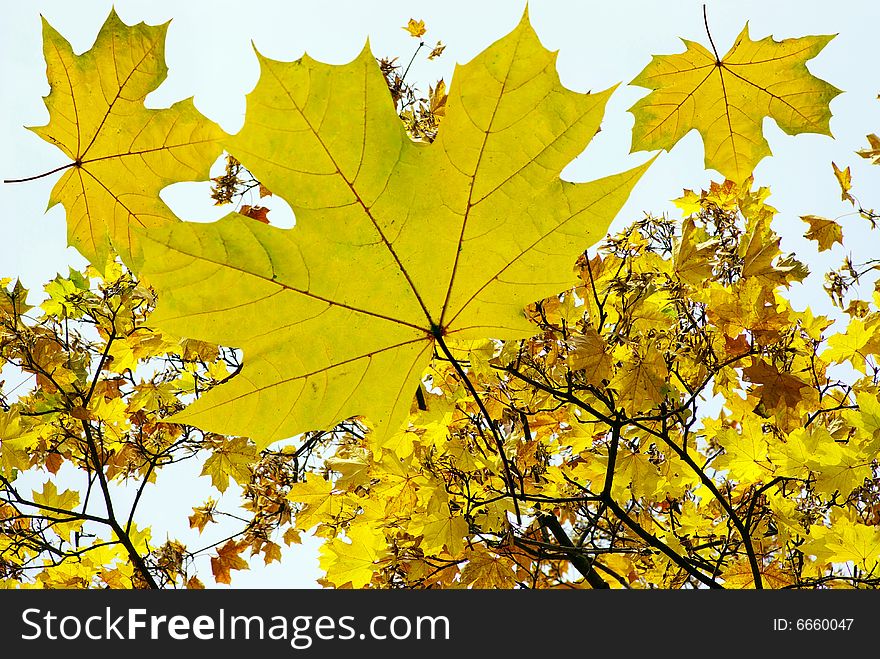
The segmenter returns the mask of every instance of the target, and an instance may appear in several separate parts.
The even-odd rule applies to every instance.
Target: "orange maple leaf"
[[[761,396],[766,405],[772,408],[778,407],[781,401],[786,407],[795,407],[802,399],[801,389],[810,386],[790,373],[781,372],[774,366],[760,360],[753,360],[752,365],[743,369],[743,378],[747,381],[761,386]]]
[[[249,563],[239,555],[248,546],[247,543],[238,543],[233,540],[229,540],[228,542],[217,550],[217,556],[211,558],[211,566],[216,583],[231,584],[231,570],[242,570],[249,569]]]

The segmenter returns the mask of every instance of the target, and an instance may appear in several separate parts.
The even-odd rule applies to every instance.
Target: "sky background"
[[[431,47],[438,39],[448,46],[442,57],[432,62],[417,58],[407,79],[424,89],[441,77],[454,86],[453,65],[466,62],[517,25],[526,3],[519,1],[376,2],[251,0],[247,2],[187,0],[120,0],[114,6],[123,22],[158,24],[171,20],[165,47],[169,78],[146,99],[149,107],[160,108],[192,95],[197,109],[233,134],[243,126],[246,96],[260,76],[253,46],[270,58],[293,61],[305,52],[322,62],[345,63],[358,55],[368,37],[374,55],[408,61],[418,42],[401,29],[410,17],[426,21],[428,32],[423,38]],[[880,240],[841,198],[830,164],[852,167],[855,193],[865,206],[879,205],[880,170],[853,153],[866,145],[865,134],[880,131],[880,77],[877,72],[876,28],[880,23],[880,4],[874,0],[792,1],[712,0],[706,3],[712,36],[721,54],[727,51],[747,20],[754,41],[771,34],[777,39],[815,34],[839,34],[807,68],[845,92],[831,102],[833,139],[818,135],[787,136],[768,118],[763,126],[774,156],[763,160],[754,173],[757,184],[771,186],[770,203],[780,211],[772,227],[782,235],[782,249],[807,262],[814,274],[791,291],[795,304],[828,313],[829,307],[821,289],[823,273],[850,253],[857,261],[877,256]],[[627,85],[655,55],[682,52],[680,36],[709,46],[703,22],[702,2],[641,0],[586,2],[534,0],[528,4],[531,21],[545,47],[558,51],[558,69],[562,84],[576,91],[601,90],[622,82],[610,100],[600,134],[562,174],[569,181],[593,180],[643,163],[651,154],[629,152],[633,117],[626,110],[648,90]],[[113,3],[102,0],[3,0],[0,50],[0,179],[20,178],[46,172],[67,162],[59,150],[22,127],[44,125],[49,118],[41,97],[49,92],[42,53],[41,13],[80,53],[90,48]],[[60,205],[44,213],[55,175],[32,182],[0,186],[0,277],[18,277],[38,294],[43,284],[70,265],[81,268],[86,262],[66,243],[65,214]],[[701,137],[693,131],[648,170],[612,226],[616,230],[647,211],[681,217],[670,201],[686,188],[699,190],[720,176],[704,169]],[[145,521],[154,523],[154,539],[175,536],[192,548],[208,542],[187,529],[187,508],[171,516],[164,514],[170,504],[198,505],[214,492],[208,478],[198,478],[198,467],[189,465],[168,469],[145,499]],[[319,574],[315,541],[286,552],[284,564],[263,568],[261,559],[252,560],[252,571],[234,574],[235,587],[310,587]],[[208,183],[181,183],[164,190],[162,197],[184,220],[213,221],[229,210],[212,206]],[[807,226],[797,218],[808,213],[839,219],[846,243],[819,254],[814,243],[802,238]],[[272,223],[291,227],[294,219],[281,200],[273,199]],[[210,569],[205,558],[202,578],[210,586]],[[234,502],[237,495],[231,487],[223,501]]]

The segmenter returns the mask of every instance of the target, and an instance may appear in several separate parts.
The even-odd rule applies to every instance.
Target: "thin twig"
[[[517,524],[521,524],[521,514],[518,503],[515,485],[509,463],[504,449],[503,442],[482,400],[470,379],[458,361],[452,354],[439,332],[435,338],[443,353],[452,364],[456,371],[475,400],[488,425],[496,444],[504,468],[506,485],[514,506]]]

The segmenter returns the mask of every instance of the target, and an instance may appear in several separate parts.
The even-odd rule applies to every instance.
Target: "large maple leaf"
[[[808,132],[830,135],[830,101],[842,91],[809,73],[805,63],[818,54],[835,35],[807,36],[776,41],[769,36],[752,42],[746,25],[730,49],[722,59],[698,43],[684,39],[685,52],[672,55],[654,56],[649,64],[631,83],[654,91],[629,108],[635,118],[631,150],[668,150],[694,128],[700,132],[704,141],[705,165],[738,182],[744,181],[754,169],[760,160],[771,153],[762,129],[763,118],[772,117],[783,131],[791,135]]]
[[[274,193],[286,199],[296,212],[296,227],[282,230],[233,214],[211,224],[182,223],[144,233],[142,271],[158,289],[160,301],[154,320],[168,332],[243,348],[245,365],[239,376],[203,396],[174,419],[225,434],[249,435],[261,446],[305,430],[330,427],[348,416],[364,415],[380,434],[398,427],[408,412],[412,395],[439,339],[527,337],[536,331],[523,314],[523,306],[569,286],[575,256],[602,236],[647,165],[589,183],[564,182],[559,173],[596,135],[610,91],[580,94],[561,87],[555,68],[555,54],[543,49],[526,16],[516,29],[466,65],[456,67],[445,119],[433,144],[410,141],[395,112],[386,84],[368,48],[346,66],[327,65],[305,57],[289,64],[260,57],[261,79],[249,98],[244,129],[228,141],[228,149]]]
[[[44,99],[51,119],[47,125],[30,129],[60,148],[72,161],[53,189],[49,206],[60,203],[67,209],[68,242],[99,268],[114,251],[128,263],[134,247],[131,227],[152,227],[178,221],[158,195],[166,185],[184,180],[202,180],[208,176],[210,167],[222,151],[219,140],[226,134],[196,110],[190,98],[163,110],[146,109],[143,99],[165,79],[164,44],[167,26],[125,25],[112,10],[93,45],[92,49],[77,57],[68,42],[44,20],[43,25],[44,50],[51,93]]]

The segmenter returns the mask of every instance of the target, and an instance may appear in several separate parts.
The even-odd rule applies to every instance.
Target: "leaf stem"
[[[6,179],[2,182],[5,184],[21,183],[35,180],[46,177],[74,166],[76,162],[72,162],[41,174],[19,179]]]
[[[716,48],[709,28],[707,16],[707,11],[706,4],[702,4],[702,8],[705,28],[714,54],[716,59],[716,63],[720,65],[721,59]]]

